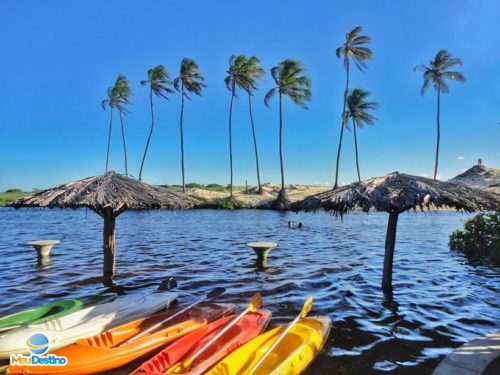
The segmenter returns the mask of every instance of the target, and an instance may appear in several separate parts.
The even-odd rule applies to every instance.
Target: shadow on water
[[[352,214],[339,221],[327,215],[298,214],[256,210],[234,211],[199,210],[183,212],[126,212],[117,220],[117,277],[111,280],[102,278],[102,220],[96,215],[85,216],[85,211],[21,210],[0,209],[0,293],[0,316],[57,298],[75,297],[107,291],[131,293],[135,285],[143,285],[145,290],[152,290],[169,276],[176,276],[180,306],[193,301],[217,286],[228,288],[222,301],[243,304],[258,290],[263,292],[265,306],[273,311],[272,325],[287,322],[296,315],[306,297],[311,294],[315,299],[312,314],[325,314],[333,319],[333,327],[326,348],[308,370],[309,374],[343,373],[348,374],[392,373],[401,374],[430,374],[441,358],[453,348],[480,335],[500,330],[500,270],[470,263],[462,254],[450,251],[447,245],[449,235],[468,216],[449,212],[431,214],[413,213],[400,216],[394,268],[394,290],[383,294],[380,287],[387,216],[383,214]],[[62,242],[53,248],[49,264],[39,265],[34,252],[19,245],[29,239],[59,238]],[[245,244],[252,241],[270,241],[279,243],[279,247],[271,252],[266,263],[256,263],[255,253]],[[286,224],[290,221],[304,223],[304,228],[291,230]]]

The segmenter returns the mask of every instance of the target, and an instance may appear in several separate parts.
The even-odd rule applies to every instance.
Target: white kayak
[[[123,296],[111,302],[89,307],[42,324],[33,324],[9,331],[0,336],[0,359],[10,358],[10,354],[31,354],[27,346],[27,342],[31,335],[38,333],[44,334],[49,341],[49,352],[68,345],[80,339],[95,336],[103,331],[152,314],[170,305],[178,297],[176,293],[153,292],[148,294]]]

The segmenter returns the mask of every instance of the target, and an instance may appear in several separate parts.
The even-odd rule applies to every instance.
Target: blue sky
[[[353,71],[351,83],[369,90],[379,105],[376,124],[359,132],[360,161],[362,177],[381,175],[397,170],[419,175],[432,174],[435,143],[435,92],[429,91],[425,97],[420,97],[421,75],[412,71],[415,65],[428,62],[440,48],[445,48],[464,61],[462,70],[467,79],[466,84],[452,83],[450,93],[442,98],[442,149],[439,174],[448,179],[474,164],[480,156],[486,165],[500,167],[500,82],[498,70],[500,63],[500,4],[497,0],[415,1],[309,1],[306,7],[304,1],[57,1],[1,1],[0,9],[0,191],[10,188],[42,188],[104,172],[108,116],[99,104],[118,74],[124,74],[130,79],[133,92],[131,113],[125,118],[131,173],[137,175],[149,127],[148,91],[139,84],[149,68],[161,63],[175,77],[182,57],[190,57],[198,62],[208,85],[203,96],[186,103],[185,122],[187,181],[228,183],[228,161],[227,119],[230,96],[223,83],[229,56],[233,54],[257,54],[266,70],[285,58],[295,58],[303,62],[312,81],[313,97],[307,112],[286,101],[284,107],[284,150],[286,183],[332,183],[338,138],[345,71],[333,52],[343,41],[345,32],[360,24],[372,38],[373,59],[365,73]],[[156,102],[157,125],[144,172],[145,180],[155,183],[180,183],[179,124],[179,95],[173,95],[169,101]],[[255,117],[263,181],[279,182],[277,102],[269,109],[263,105],[263,97],[273,84],[269,74],[254,98]],[[254,157],[246,102],[242,97],[234,106],[234,149],[235,183],[255,183]],[[355,180],[353,135],[347,132],[341,162],[340,181],[346,183]],[[115,125],[112,142],[111,168],[118,171],[124,171],[119,127]]]

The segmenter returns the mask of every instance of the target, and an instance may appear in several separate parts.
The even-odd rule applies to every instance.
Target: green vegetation
[[[20,189],[9,189],[4,192],[0,192],[0,207],[3,207],[15,201],[16,199],[21,198],[27,195],[29,193],[24,192]]]
[[[183,193],[186,191],[185,180],[184,146],[184,136],[183,119],[185,98],[191,100],[187,93],[193,93],[196,95],[201,96],[203,88],[207,86],[204,82],[204,78],[200,71],[196,62],[188,58],[185,58],[181,61],[180,74],[174,81],[174,88],[181,93],[181,102],[180,125],[180,134],[181,156],[181,165]]]
[[[281,178],[281,189],[276,200],[273,204],[275,208],[282,210],[288,208],[289,204],[285,189],[282,143],[282,132],[283,128],[282,109],[282,97],[285,96],[289,97],[293,103],[307,110],[306,102],[311,99],[311,93],[310,89],[311,85],[310,79],[304,75],[305,69],[300,61],[290,59],[286,59],[271,69],[271,74],[276,86],[267,92],[264,101],[265,105],[269,107],[270,100],[277,92],[279,100],[279,150]]]
[[[350,58],[361,72],[367,67],[364,61],[372,59],[372,50],[365,45],[371,43],[371,39],[369,36],[361,35],[362,30],[362,26],[358,26],[346,34],[346,40],[344,44],[336,49],[336,56],[343,59],[343,64],[346,71],[346,83],[344,91],[343,100],[342,122],[338,148],[337,153],[335,178],[334,189],[338,187],[338,178],[339,166],[344,130],[346,126],[347,117],[346,116],[348,92],[349,90],[350,66]]]
[[[202,202],[193,208],[202,209],[244,209],[255,208],[252,206],[244,202],[235,199],[230,197],[209,199],[205,199],[200,197],[194,197]]]
[[[132,94],[132,92],[129,86],[129,81],[125,76],[120,74],[117,78],[113,87],[109,87],[107,91],[108,99],[103,100],[101,103],[103,109],[110,108],[110,120],[108,134],[108,142],[106,164],[106,173],[108,170],[109,152],[111,140],[111,135],[113,116],[113,110],[117,109],[119,113],[121,126],[122,139],[124,151],[125,167],[125,173],[128,177],[128,171],[127,152],[124,127],[123,122],[123,115],[129,112],[125,107],[131,103],[129,99]]]
[[[152,135],[153,134],[155,118],[154,117],[153,94],[160,98],[168,99],[166,94],[170,93],[171,94],[175,92],[172,88],[173,82],[169,80],[169,75],[164,66],[163,65],[159,65],[147,71],[148,79],[141,81],[141,85],[148,85],[150,89],[149,94],[151,117],[151,125],[145,148],[139,172],[139,181],[142,181],[142,174],[144,165]]]
[[[460,250],[473,259],[489,262],[496,266],[500,266],[500,211],[493,213],[482,213],[466,221],[463,230],[457,230],[450,235],[449,245],[452,250]]]
[[[370,102],[366,100],[370,94],[370,93],[360,88],[356,88],[350,92],[347,98],[347,109],[344,113],[345,118],[344,121],[346,127],[348,118],[352,118],[354,136],[356,163],[358,181],[361,181],[359,166],[358,144],[357,139],[357,133],[356,129],[358,128],[362,129],[364,125],[372,125],[376,119],[376,118],[369,113],[369,111],[378,109],[378,104],[374,102]]]
[[[228,71],[228,75],[225,79],[226,87],[232,92],[232,99],[237,97],[235,90],[236,87],[246,92],[248,96],[248,104],[255,156],[256,164],[257,178],[259,190],[259,194],[263,193],[260,176],[257,142],[252,109],[252,99],[253,91],[258,89],[257,80],[263,80],[265,72],[260,63],[260,61],[256,56],[252,56],[248,59],[243,55],[236,56],[232,55],[230,59],[230,67]],[[231,157],[232,159],[232,149],[230,149]],[[230,122],[230,132],[232,131],[231,126]],[[231,112],[230,114],[230,120],[231,122]]]
[[[189,189],[202,189],[211,191],[222,192],[229,192],[229,184],[227,187],[219,184],[212,183],[207,185],[196,183],[188,183],[184,186]],[[183,185],[158,185],[161,187],[165,188],[170,191],[177,192],[183,192]],[[245,188],[241,186],[234,186],[234,190],[240,190]]]
[[[433,60],[430,61],[429,65],[419,65],[414,69],[423,72],[423,84],[421,90],[422,97],[427,89],[431,84],[437,92],[437,138],[435,158],[434,181],[437,177],[440,141],[440,97],[441,93],[449,93],[449,87],[445,80],[454,80],[458,82],[464,82],[465,78],[461,72],[448,70],[453,67],[462,65],[462,61],[457,58],[453,58],[449,52],[443,49],[436,54]]]

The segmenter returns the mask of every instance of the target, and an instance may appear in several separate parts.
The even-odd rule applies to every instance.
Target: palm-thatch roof
[[[394,172],[385,176],[372,178],[308,197],[301,201],[292,204],[291,208],[295,211],[314,211],[323,210],[328,211],[335,215],[343,215],[351,210],[360,209],[366,213],[371,210],[389,212],[389,217],[387,230],[383,268],[382,284],[383,290],[392,290],[392,279],[394,254],[398,217],[400,213],[412,209],[432,209],[447,207],[468,212],[487,210],[500,210],[500,196],[496,194],[466,186],[437,181],[426,178]]]
[[[61,208],[75,208],[86,207],[100,214],[108,207],[116,214],[120,213],[127,209],[134,210],[163,209],[185,209],[192,208],[198,201],[179,193],[172,192],[165,189],[136,180],[114,172],[109,172],[103,175],[90,177],[38,192],[30,196],[19,199],[12,204],[13,207],[38,207]]]
[[[438,181],[427,178],[394,172],[385,176],[372,178],[308,197],[301,201],[294,203],[291,208],[295,211],[312,211],[325,210],[341,216],[351,210],[360,209],[366,213],[370,210],[399,213],[412,209],[432,209],[447,207],[468,212],[487,210],[500,210],[500,195],[461,185]]]

